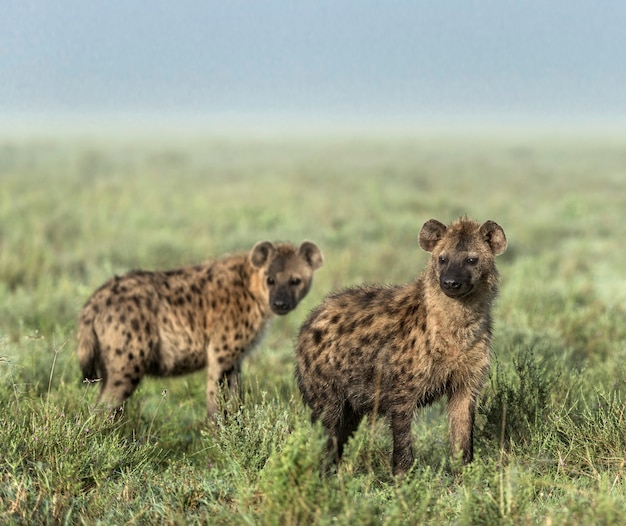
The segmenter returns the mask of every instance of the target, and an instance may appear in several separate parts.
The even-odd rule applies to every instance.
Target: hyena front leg
[[[476,397],[470,388],[463,388],[455,391],[449,395],[448,400],[447,408],[449,423],[449,433],[453,457],[457,458],[461,452],[461,460],[464,465],[473,461],[473,427],[476,401]]]

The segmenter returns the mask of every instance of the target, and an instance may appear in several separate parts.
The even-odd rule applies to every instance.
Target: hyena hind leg
[[[329,435],[325,450],[327,457],[333,464],[337,465],[342,458],[345,446],[348,441],[356,431],[363,417],[363,414],[356,412],[348,401],[345,401],[339,411],[328,411],[322,419],[322,423]]]
[[[99,394],[98,399],[98,403],[105,403],[110,406],[119,409],[122,405],[132,394],[135,391],[141,380],[141,376],[133,370],[133,373],[123,370],[119,371],[109,372]]]
[[[410,470],[414,462],[414,457],[412,448],[413,442],[411,433],[412,413],[397,412],[391,415],[391,425],[393,440],[392,469],[394,476],[402,475]]]
[[[217,405],[222,407],[224,419],[228,417],[228,405],[234,403],[237,407],[244,403],[244,393],[241,384],[241,366],[239,362],[230,369],[223,372],[217,383],[218,388]]]

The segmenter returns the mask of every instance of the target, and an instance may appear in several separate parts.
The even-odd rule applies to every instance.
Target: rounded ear
[[[495,221],[488,220],[480,227],[479,231],[480,233],[489,245],[492,251],[495,256],[502,254],[507,249],[507,240],[503,229]]]
[[[323,266],[323,255],[321,251],[315,243],[308,241],[304,241],[300,246],[298,250],[298,254],[302,256],[307,262],[312,269],[312,270],[316,270]]]
[[[434,219],[429,219],[422,227],[419,234],[418,241],[421,248],[428,252],[432,252],[432,251],[440,240],[444,235],[447,229],[446,225]]]
[[[249,256],[250,261],[254,267],[259,268],[263,267],[268,261],[271,255],[275,252],[276,248],[272,242],[268,241],[260,241],[255,244],[250,253]]]

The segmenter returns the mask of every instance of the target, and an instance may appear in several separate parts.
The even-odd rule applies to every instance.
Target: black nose
[[[458,281],[453,279],[446,279],[442,281],[442,286],[447,289],[459,289],[461,286],[461,282]]]
[[[273,306],[274,310],[279,311],[285,311],[289,309],[289,307],[288,303],[282,300],[277,299],[273,302]]]

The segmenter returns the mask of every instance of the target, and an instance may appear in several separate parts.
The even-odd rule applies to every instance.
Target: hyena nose
[[[456,290],[454,289],[459,289],[461,286],[461,282],[458,281],[453,279],[444,279],[442,285],[447,289]]]
[[[275,311],[285,311],[289,310],[289,306],[287,302],[283,300],[279,299],[275,299],[273,303],[273,307]]]

